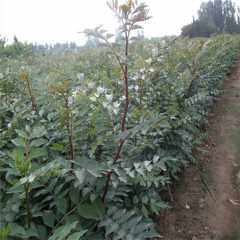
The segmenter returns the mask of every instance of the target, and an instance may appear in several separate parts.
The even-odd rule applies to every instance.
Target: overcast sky
[[[67,42],[74,41],[80,44],[83,42],[83,37],[77,32],[103,24],[106,29],[113,31],[116,27],[116,22],[112,13],[108,8],[106,4],[106,0],[0,0],[0,35],[4,36],[11,41],[13,35],[15,35],[22,41],[44,43]],[[144,0],[150,6],[150,13],[153,18],[145,24],[145,33],[146,37],[179,34],[182,26],[192,21],[192,16],[196,14],[202,0]],[[240,0],[235,1],[240,5]]]

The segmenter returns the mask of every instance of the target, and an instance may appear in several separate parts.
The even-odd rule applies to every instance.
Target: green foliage
[[[150,231],[150,229],[154,227],[153,226],[151,221],[147,221],[147,219],[143,220],[143,216],[138,216],[135,211],[128,211],[125,209],[118,209],[114,207],[110,209],[109,210],[104,220],[100,222],[99,226],[101,227],[105,227],[106,231],[105,232],[105,236],[107,239],[110,235],[112,240],[118,240],[122,239],[131,240],[136,239],[143,240],[149,238],[159,237],[158,233],[154,232],[154,230]]]
[[[205,20],[196,20],[191,24],[187,25],[182,28],[182,36],[187,37],[187,36],[191,38],[198,37],[209,37],[213,34],[217,32],[217,30],[215,26],[212,23]]]
[[[223,35],[209,39],[184,39],[167,38],[147,40],[129,39],[129,56],[125,62],[121,41],[115,44],[111,42],[110,49],[104,45],[97,48],[88,48],[79,54],[66,52],[60,55],[48,53],[44,56],[40,53],[32,56],[20,56],[16,59],[7,58],[0,67],[0,191],[0,239],[65,240],[81,239],[86,240],[123,239],[148,239],[160,237],[154,228],[153,218],[169,206],[164,200],[168,189],[183,169],[195,160],[193,150],[198,147],[204,136],[202,130],[215,97],[220,93],[223,81],[230,72],[237,58],[240,47],[240,40],[238,36]],[[121,67],[128,66],[129,107],[126,119],[126,128],[122,130],[121,122],[126,100],[122,92],[123,85]],[[19,78],[24,71],[31,78],[33,94],[37,104],[37,110],[33,112],[31,96],[26,93],[26,83]],[[130,1],[118,9],[122,15],[136,2]],[[124,144],[118,158],[115,162],[115,155],[122,140]],[[107,35],[99,29],[94,32],[87,32],[91,35],[98,34]],[[108,191],[106,191],[106,182],[109,178]],[[106,196],[103,202],[104,191]]]
[[[9,226],[4,226],[6,227],[1,227],[0,230],[0,240],[6,240],[7,238],[10,234],[11,230]]]
[[[78,221],[76,221],[72,223],[68,223],[65,225],[56,229],[54,232],[54,234],[48,239],[51,240],[77,240],[84,239],[82,238],[87,231],[88,230],[83,230],[79,232],[76,232],[72,233],[73,230],[77,228],[78,230],[80,229],[76,227],[78,226]]]
[[[4,39],[0,39],[0,54],[2,57],[13,58],[17,56],[24,55],[26,56],[32,53],[32,48],[30,45],[21,43],[15,36],[14,38],[14,43],[10,45],[6,45],[6,40]]]

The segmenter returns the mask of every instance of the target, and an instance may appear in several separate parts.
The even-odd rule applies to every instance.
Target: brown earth
[[[240,240],[240,142],[240,61],[238,61],[230,78],[224,82],[224,92],[218,99],[210,116],[209,125],[207,132],[209,136],[203,147],[207,152],[201,155],[197,164],[188,168],[185,172],[173,195],[174,199],[172,204],[172,208],[166,211],[160,222],[160,228],[164,240]]]

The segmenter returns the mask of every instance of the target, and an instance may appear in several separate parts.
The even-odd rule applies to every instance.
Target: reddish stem
[[[125,102],[124,110],[122,115],[121,124],[121,130],[123,133],[126,129],[126,122],[129,106],[129,98],[128,79],[128,64],[129,44],[129,31],[126,31],[125,34],[125,60],[126,62],[123,69],[124,90]],[[119,143],[116,153],[114,156],[113,160],[113,164],[114,164],[119,160],[124,144],[126,140],[121,140]],[[107,175],[107,180],[104,188],[104,192],[102,198],[103,202],[105,201],[109,188],[111,180],[112,172],[109,172]]]

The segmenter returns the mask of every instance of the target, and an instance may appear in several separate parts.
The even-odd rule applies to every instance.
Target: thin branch
[[[71,169],[73,169],[73,162],[75,159],[75,151],[74,147],[73,132],[73,125],[72,112],[70,106],[69,108],[68,98],[65,98],[65,105],[67,113],[66,127],[68,132],[69,142],[69,157],[71,161],[72,159],[71,165]]]
[[[37,111],[37,109],[36,100],[32,90],[32,87],[29,79],[27,76],[26,83],[27,81],[27,86],[30,98],[31,98],[32,110],[33,111]]]
[[[124,71],[124,65],[121,61],[120,57],[119,56],[116,52],[115,48],[113,46],[108,40],[109,39],[107,39],[103,37],[102,36],[102,41],[103,39],[108,46],[109,46],[112,51],[112,52],[116,59],[123,73]]]
[[[127,62],[125,64],[123,68],[124,85],[125,105],[123,114],[121,122],[121,130],[123,133],[126,129],[126,122],[129,106],[129,98],[128,79],[128,64],[129,46],[129,42],[130,30],[129,30],[125,32],[125,57]],[[115,164],[118,160],[119,159],[124,145],[126,141],[127,140],[123,140],[121,141],[120,142],[117,151],[113,160],[113,164]],[[107,176],[107,180],[104,189],[104,191],[102,199],[104,203],[110,184],[111,180],[112,172],[109,172]]]
[[[123,111],[120,126],[121,124],[121,132],[127,131],[126,124],[129,107],[130,100],[129,99],[129,88],[128,84],[129,76],[128,62],[129,48],[130,34],[138,22],[141,22],[149,19],[147,6],[143,4],[139,6],[138,5],[136,0],[135,5],[132,1],[128,1],[124,4],[119,6],[117,1],[112,0],[112,3],[108,2],[109,7],[115,14],[121,23],[123,31],[121,32],[125,34],[125,49],[124,53],[125,61],[122,63],[119,55],[117,54],[115,49],[112,44],[108,41],[108,37],[104,35],[105,31],[99,31],[99,27],[95,29],[95,33],[90,30],[84,32],[90,36],[97,37],[105,42],[110,48],[112,52],[120,66],[123,76],[124,83],[124,87],[125,105]],[[126,141],[126,139],[119,141],[116,152],[113,158],[113,164],[115,164],[120,158],[123,147]],[[107,174],[107,180],[103,192],[102,199],[104,203],[110,185],[111,179],[113,172],[112,171]]]
[[[60,220],[56,225],[54,228],[55,229],[64,222],[65,218],[77,210],[77,206],[76,206],[73,208],[63,216]]]

